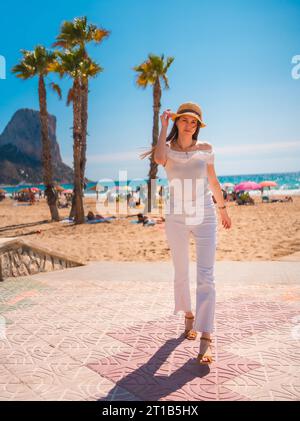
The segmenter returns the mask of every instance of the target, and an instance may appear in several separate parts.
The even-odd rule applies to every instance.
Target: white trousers
[[[215,206],[204,207],[204,215],[201,223],[190,225],[184,214],[170,214],[165,216],[165,231],[168,244],[170,248],[174,269],[174,291],[175,305],[174,314],[176,315],[179,311],[188,312],[192,312],[191,303],[189,275],[189,237],[191,232],[195,238],[197,259],[196,302],[196,306],[194,326],[195,330],[201,332],[214,332],[214,319],[216,295],[215,288],[214,268],[217,239],[217,218]]]

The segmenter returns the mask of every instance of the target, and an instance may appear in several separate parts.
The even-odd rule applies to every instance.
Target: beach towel
[[[85,217],[85,222],[89,224],[94,224],[104,222],[109,222],[111,220],[117,219],[116,218],[112,216],[113,217],[107,217],[103,219],[102,218],[100,219],[89,220],[86,218]],[[59,222],[62,223],[74,223],[74,221],[73,219],[65,218]]]
[[[147,221],[144,225],[145,226],[152,226],[156,224],[156,222],[152,220]]]
[[[90,224],[94,224],[104,222],[110,222],[111,219],[115,219],[114,218],[108,217],[106,218],[101,219],[87,220],[86,223]]]
[[[65,218],[64,219],[59,221],[61,223],[72,223],[75,221],[73,219]]]
[[[138,220],[131,220],[133,221],[129,221],[131,222],[129,223],[140,224],[144,226],[152,226],[156,224],[156,222],[152,220],[147,221],[145,224],[144,224]]]

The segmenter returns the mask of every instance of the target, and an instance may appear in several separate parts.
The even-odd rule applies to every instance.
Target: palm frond
[[[27,79],[36,75],[41,75],[45,76],[49,71],[49,67],[56,59],[56,52],[48,51],[43,45],[38,45],[31,51],[23,49],[21,51],[22,57],[20,61],[17,65],[12,68],[12,72],[16,74],[16,76],[23,79]]]
[[[164,82],[164,85],[165,89],[169,89],[168,79],[165,73],[164,75],[163,73],[162,78]]]
[[[165,67],[164,65],[163,73],[166,73],[170,66],[173,62],[175,58],[173,57],[168,57],[167,60]]]
[[[61,98],[62,100],[62,94],[61,89],[59,85],[53,82],[52,83],[51,81],[50,86],[54,92],[56,92],[60,100]]]
[[[110,31],[104,29],[97,26],[93,24],[88,24],[87,16],[73,18],[73,21],[65,21],[61,26],[60,30],[60,34],[56,38],[56,42],[52,44],[54,47],[69,48],[73,48],[77,46],[81,46],[85,50],[87,43],[92,42],[100,43],[102,40],[110,34]]]
[[[68,92],[66,105],[69,106],[71,102],[72,102],[74,97],[74,92],[72,87]]]
[[[11,71],[19,78],[25,80],[35,76],[36,73],[35,72],[31,67],[27,66],[24,62],[20,62],[20,63],[14,66]]]
[[[81,74],[83,78],[95,77],[95,76],[103,71],[103,68],[95,62],[89,58],[83,61],[80,68],[81,70]]]
[[[136,79],[136,85],[141,88],[145,89],[148,85],[148,79],[142,75],[138,75]]]
[[[92,30],[93,37],[92,35],[92,40],[96,42],[96,43],[100,43],[102,40],[110,35],[111,31],[106,30],[102,28],[96,28]]]
[[[136,80],[137,87],[145,88],[148,84],[153,85],[158,78],[162,78],[164,82],[166,89],[169,89],[168,80],[166,74],[167,71],[174,59],[173,57],[168,57],[165,64],[164,57],[164,53],[160,56],[155,55],[149,52],[147,60],[140,64],[132,68],[138,73]]]

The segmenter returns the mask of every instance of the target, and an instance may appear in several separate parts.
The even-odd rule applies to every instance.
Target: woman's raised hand
[[[167,128],[168,126],[170,115],[170,109],[165,110],[163,113],[162,113],[160,117],[162,126],[163,127]]]

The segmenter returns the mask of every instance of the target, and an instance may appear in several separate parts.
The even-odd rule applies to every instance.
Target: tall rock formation
[[[37,183],[43,183],[43,178],[41,157],[42,155],[41,130],[39,112],[31,109],[19,109],[13,116],[0,136],[0,184]],[[51,143],[51,148],[53,167],[53,177],[56,182],[63,183],[73,183],[73,170],[62,161],[60,150],[56,137],[56,117],[49,114],[49,135]]]

